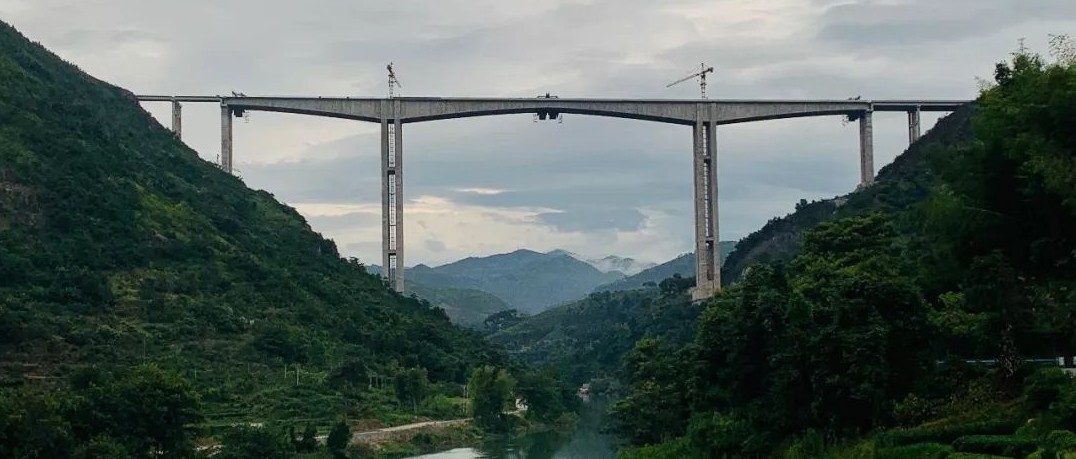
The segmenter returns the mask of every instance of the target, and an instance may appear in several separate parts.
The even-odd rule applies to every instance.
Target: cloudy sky
[[[976,92],[975,76],[987,77],[1024,36],[1028,47],[1043,51],[1049,33],[1076,33],[1076,0],[516,0],[305,0],[0,0],[0,18],[95,76],[144,94],[226,94],[233,90],[255,95],[380,96],[386,94],[385,63],[394,61],[406,95],[531,97],[548,92],[564,97],[698,98],[698,86],[689,82],[667,90],[665,84],[688,74],[701,60],[718,68],[709,88],[710,98],[973,98]],[[533,121],[528,114],[405,125],[407,264],[434,263],[525,248],[544,250],[562,248],[590,255],[616,254],[660,262],[692,248],[690,128],[629,120],[566,116],[563,123]],[[246,184],[269,191],[301,211],[317,230],[335,239],[344,254],[380,262],[379,133],[376,124],[255,112],[235,125],[235,163]],[[721,239],[740,239],[773,217],[791,212],[796,201],[848,193],[857,184],[858,130],[834,117],[776,121],[723,127],[718,133]],[[208,161],[219,155],[219,107],[189,104],[184,107],[184,139]],[[906,121],[903,114],[876,115],[876,163],[880,168],[906,147]],[[145,106],[167,126],[171,117],[167,103]]]

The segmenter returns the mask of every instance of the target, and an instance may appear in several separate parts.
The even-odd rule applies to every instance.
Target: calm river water
[[[540,432],[528,434],[521,437],[505,441],[493,441],[476,448],[461,448],[434,454],[415,456],[411,459],[595,459],[614,459],[616,449],[612,438],[600,433],[601,425],[604,420],[602,414],[604,407],[588,407],[582,414],[582,418],[577,429],[573,432]]]

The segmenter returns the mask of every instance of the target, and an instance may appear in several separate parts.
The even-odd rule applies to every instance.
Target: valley
[[[0,22],[0,458],[427,458],[613,458],[1050,459],[1076,456],[1076,119],[1076,43],[1062,36],[1046,57],[1022,48],[998,65],[975,101],[944,117],[886,166],[846,194],[799,204],[737,241],[699,239],[715,256],[721,276],[697,277],[694,252],[662,262],[612,255],[519,249],[431,266],[409,265],[404,289],[325,238],[295,209],[231,173],[205,160],[140,106],[135,94],[89,75]],[[719,278],[713,297],[694,294]]]

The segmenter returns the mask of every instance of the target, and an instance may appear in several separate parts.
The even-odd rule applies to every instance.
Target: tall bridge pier
[[[717,127],[721,125],[789,118],[840,115],[859,122],[859,187],[869,186],[874,180],[873,114],[877,111],[907,113],[909,143],[921,138],[920,115],[922,111],[947,112],[955,110],[970,101],[892,100],[671,100],[520,98],[361,98],[209,96],[137,96],[139,101],[172,102],[172,130],[181,136],[182,102],[211,102],[221,104],[221,134],[220,167],[229,173],[233,171],[233,118],[249,110],[290,113],[330,117],[377,123],[381,125],[382,239],[383,278],[397,291],[404,292],[403,173],[403,124],[457,118],[510,114],[576,114],[636,119],[692,127],[696,274],[695,301],[710,298],[721,289],[719,233]]]

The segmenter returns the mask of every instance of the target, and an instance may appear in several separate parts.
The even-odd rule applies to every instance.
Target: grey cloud
[[[913,45],[946,42],[991,35],[1001,29],[1030,21],[1063,18],[1076,18],[1076,3],[1069,0],[1045,0],[1023,1],[999,0],[918,0],[898,4],[869,1],[837,5],[828,9],[822,17],[823,25],[819,32],[820,38],[863,49],[881,46],[906,48]]]
[[[466,96],[497,95],[530,97],[547,91],[566,97],[698,97],[698,85],[688,83],[669,89],[664,86],[703,59],[719,69],[710,83],[711,98],[804,98],[973,97],[973,76],[986,72],[1015,45],[1016,37],[1043,24],[1069,31],[1076,26],[1076,2],[1069,0],[1005,0],[813,1],[775,12],[783,28],[773,31],[767,17],[731,18],[738,9],[762,10],[762,2],[727,0],[555,0],[532,2],[416,0],[407,2],[322,0],[307,2],[268,0],[153,2],[143,1],[25,0],[0,4],[0,14],[27,34],[99,77],[138,92],[221,94],[233,89],[254,94],[383,95],[385,62],[396,61],[407,95]],[[675,250],[687,248],[692,240],[690,129],[648,123],[567,115],[564,125],[533,123],[525,116],[481,118],[405,126],[405,193],[408,198],[428,195],[492,209],[490,213],[518,225],[540,225],[592,235],[595,252],[612,252],[619,242],[610,228],[639,228],[643,210],[661,212],[662,238],[680,241]],[[854,189],[857,175],[855,127],[840,130],[835,118],[723,127],[718,135],[722,235],[743,237],[774,215],[788,213],[798,200],[828,197]],[[289,202],[380,203],[380,153],[376,132],[328,141],[310,136],[307,150],[271,153],[290,161],[258,165],[259,152],[238,142],[235,149],[245,182]],[[220,138],[214,108],[185,107],[184,140],[202,150],[202,157],[215,157]],[[876,161],[879,166],[903,149],[903,120],[876,117]],[[361,214],[309,218],[315,230],[329,232],[379,226],[377,215]],[[237,136],[280,137],[273,129],[291,122],[285,115],[256,114],[251,122],[238,127]],[[720,29],[675,12],[675,8],[728,9]],[[507,217],[492,208],[527,207],[558,209],[533,221]],[[128,42],[153,45],[146,55],[108,54]],[[380,253],[379,243],[349,244],[345,253]],[[459,191],[475,187],[510,190],[493,196]],[[454,256],[456,248],[445,246],[443,258]],[[415,246],[432,253],[438,247]]]
[[[610,208],[597,208],[586,211],[558,212],[554,213],[542,213],[537,216],[540,222],[550,226],[561,232],[617,231],[636,231],[642,228],[646,221],[646,217],[636,209]]]
[[[436,253],[440,253],[446,251],[447,249],[446,245],[442,242],[437,240],[425,240],[424,244],[427,250]]]

